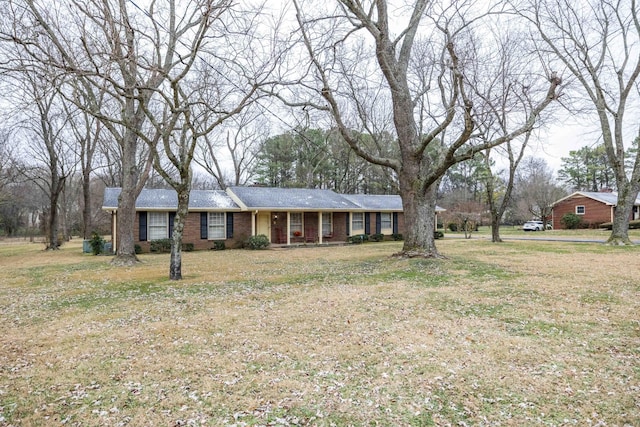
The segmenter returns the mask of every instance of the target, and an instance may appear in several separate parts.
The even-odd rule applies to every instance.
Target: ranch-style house
[[[217,241],[223,241],[228,248],[240,247],[247,238],[256,235],[266,235],[272,244],[291,245],[308,243],[319,244],[346,242],[350,236],[368,234],[383,234],[387,240],[404,232],[403,208],[400,196],[390,195],[339,194],[331,190],[294,188],[277,188],[256,186],[242,187],[237,186],[221,190],[191,190],[189,206],[182,242],[193,244],[194,249],[212,249]],[[150,241],[171,238],[177,205],[177,195],[174,190],[158,189],[143,189],[136,200],[136,211],[135,240],[144,252],[149,252]],[[116,234],[119,188],[105,188],[103,209],[111,213],[111,237],[113,248],[117,248]],[[435,214],[445,210],[437,206]]]
[[[599,227],[600,224],[613,221],[614,216],[617,203],[617,193],[609,191],[595,192],[587,192],[577,191],[555,202],[552,206],[552,221],[554,229],[562,229],[564,226],[561,221],[563,216],[568,213],[573,213],[581,217],[583,226],[590,227]],[[631,220],[640,218],[640,199],[636,199],[631,216]]]

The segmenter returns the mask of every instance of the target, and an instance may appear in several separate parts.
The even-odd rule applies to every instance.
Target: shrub
[[[561,219],[561,223],[568,229],[575,229],[579,228],[582,218],[578,215],[574,213],[568,213],[564,215],[563,215]]]
[[[359,244],[365,242],[369,240],[369,236],[366,234],[357,234],[359,235],[354,235],[349,237],[347,240],[350,243],[355,244]]]
[[[170,252],[171,248],[171,239],[157,239],[159,240],[154,240],[150,242],[150,251],[154,253],[165,253]]]
[[[403,239],[403,235],[400,233],[396,233],[392,234],[392,239],[395,241],[402,241]]]
[[[141,254],[142,252],[142,248],[139,244],[135,244],[134,246],[134,250],[135,254]]]
[[[457,232],[458,230],[458,226],[457,224],[453,222],[448,224],[448,227],[451,232]]]
[[[434,238],[436,239],[440,239],[444,237],[444,233],[442,231],[438,230],[437,230],[435,231],[434,232]]]
[[[225,242],[223,241],[215,241],[214,240],[212,249],[215,250],[225,250],[226,248]]]
[[[89,243],[93,255],[97,255],[101,254],[104,250],[104,248],[105,240],[98,233],[94,231],[92,234],[90,241],[89,239]]]
[[[261,235],[252,236],[247,239],[245,243],[245,247],[254,250],[265,249],[271,244],[267,236],[263,234],[259,234]]]
[[[374,234],[372,234],[369,238],[370,240],[375,242],[379,242],[384,240],[384,234],[378,233]]]
[[[190,252],[194,250],[194,243],[183,243],[182,246],[182,250],[188,252]]]

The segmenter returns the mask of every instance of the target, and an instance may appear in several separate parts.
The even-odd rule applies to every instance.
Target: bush
[[[374,234],[372,234],[369,238],[370,240],[375,242],[379,242],[384,240],[384,234],[378,233]]]
[[[150,251],[153,253],[166,253],[171,251],[171,239],[157,239],[159,240],[154,240],[150,242]]]
[[[105,240],[98,233],[94,231],[92,234],[90,241],[89,239],[89,243],[93,255],[97,255],[101,254],[104,250],[104,248]]]
[[[458,226],[457,224],[453,222],[448,224],[448,227],[451,232],[457,232],[458,230]]]
[[[348,237],[347,241],[350,243],[355,244],[359,244],[365,242],[369,240],[369,236],[366,234],[357,234],[359,235],[355,235]]]
[[[182,246],[182,250],[186,252],[190,252],[194,250],[194,243],[183,243]]]
[[[259,234],[261,235],[252,236],[247,239],[245,243],[245,247],[254,250],[265,249],[271,244],[267,236],[263,234]]]
[[[403,235],[400,233],[396,233],[392,234],[392,239],[395,241],[402,241],[403,239]]]
[[[135,244],[134,246],[134,250],[135,254],[141,254],[142,252],[142,248],[139,244]]]
[[[444,233],[442,231],[438,230],[437,230],[435,231],[434,232],[434,238],[436,239],[440,239],[444,237]]]
[[[212,250],[225,250],[226,248],[225,242],[223,241],[214,241],[213,244]]]
[[[579,228],[581,221],[582,223],[582,218],[578,215],[574,213],[566,213],[568,214],[563,215],[561,219],[561,223],[564,225],[566,229],[575,229]]]

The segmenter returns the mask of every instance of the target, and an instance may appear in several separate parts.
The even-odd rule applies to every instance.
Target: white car
[[[523,231],[540,231],[544,230],[544,223],[541,221],[531,220],[533,221],[528,221],[522,226]]]

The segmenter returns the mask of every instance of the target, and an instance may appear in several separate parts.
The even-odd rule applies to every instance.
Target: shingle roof
[[[403,209],[401,197],[397,195],[365,195],[359,194],[355,195],[351,194],[343,194],[342,196],[363,209],[369,211],[402,211]]]
[[[294,188],[252,187],[231,187],[227,189],[238,199],[236,201],[244,205],[247,209],[298,210],[358,210],[360,207],[344,197],[330,190]]]
[[[403,209],[401,197],[397,195],[352,195],[338,194],[331,190],[293,188],[252,187],[230,187],[227,192],[220,190],[192,190],[190,194],[189,210],[254,210],[258,209],[267,210],[281,210],[374,211],[401,212]],[[174,190],[160,189],[143,189],[136,201],[136,209],[161,210],[177,210],[177,194]],[[103,209],[117,209],[121,188],[106,188],[104,194]],[[444,208],[436,207],[436,211],[441,212]]]
[[[571,194],[553,203],[553,206],[565,200],[567,200],[576,196],[582,196],[587,197],[605,204],[612,206],[617,206],[618,200],[618,194],[615,192],[589,192],[579,191]],[[640,199],[636,198],[635,205],[640,205]]]
[[[214,209],[235,210],[240,210],[240,208],[223,190],[192,190],[190,193],[189,210],[210,210]],[[159,189],[143,189],[138,197],[136,201],[136,209],[164,210],[177,209],[177,194],[175,190]],[[118,203],[118,197],[122,188],[106,188],[103,201],[103,209],[117,209]]]

